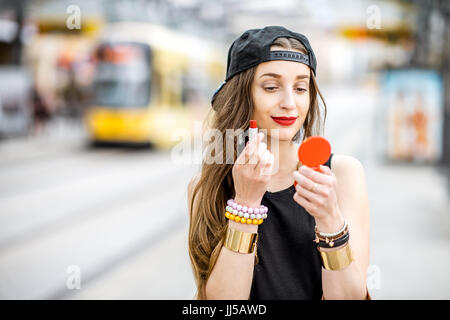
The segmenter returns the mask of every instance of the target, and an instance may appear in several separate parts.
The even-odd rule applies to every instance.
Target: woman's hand
[[[344,220],[339,208],[336,191],[337,183],[336,177],[330,169],[326,166],[320,165],[320,172],[314,170],[302,164],[299,170],[293,172],[293,177],[297,182],[296,191],[293,197],[295,201],[306,209],[306,211],[314,217],[318,228],[322,232],[336,232],[343,226]]]
[[[263,142],[264,134],[261,131],[253,140],[248,142],[246,146],[237,159],[232,169],[232,173],[236,195],[235,200],[237,203],[251,207],[259,207],[261,201],[269,183],[273,167],[274,157],[272,153],[267,149],[267,145]]]

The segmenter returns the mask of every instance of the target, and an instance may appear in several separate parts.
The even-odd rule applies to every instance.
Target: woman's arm
[[[251,253],[239,253],[232,251],[227,248],[222,246],[219,256],[206,285],[206,295],[208,300],[232,300],[234,299],[245,300],[249,298],[253,277],[253,273],[255,258],[255,252]],[[228,220],[228,227],[250,233],[257,233],[258,229],[258,225],[238,223],[234,221]],[[188,208],[192,198],[192,195],[197,179],[193,178],[189,184],[188,189]],[[254,203],[248,202],[242,199],[236,198],[235,202],[251,207],[259,207],[260,203]],[[197,208],[197,201],[194,201],[194,208]],[[200,198],[196,196],[196,200]]]
[[[245,300],[249,299],[253,276],[255,257],[255,252],[251,253],[240,253],[234,252],[225,247],[222,247],[217,261],[207,282],[206,289],[207,299]],[[229,227],[245,232],[256,233],[258,229],[258,225],[252,225],[239,223],[229,220]]]
[[[235,195],[234,199],[238,204],[252,208],[259,208],[264,194],[270,181],[270,174],[272,173],[274,160],[273,156],[267,148],[266,144],[262,142],[265,135],[261,132],[249,142],[237,159],[232,169],[232,174],[234,183]],[[223,246],[220,249],[218,258],[207,281],[205,290],[207,299],[248,299],[250,294],[255,260],[255,250],[251,253],[237,253]],[[253,233],[257,233],[258,225],[248,224],[244,224],[230,220],[228,220],[228,227],[244,232]],[[189,194],[188,199],[190,204],[192,197],[192,191],[194,188],[191,181],[188,191]],[[198,205],[194,202],[194,208],[198,208]],[[196,200],[202,197],[196,197]]]
[[[354,261],[345,269],[334,271],[322,269],[322,282],[324,299],[366,299],[368,294],[367,287],[367,271],[369,264],[369,222],[369,207],[368,196],[363,165],[357,159],[347,156],[332,157],[334,171],[337,181],[337,198],[340,212],[343,218],[347,220],[350,236],[349,242],[354,256]]]
[[[368,198],[363,167],[359,161],[353,157],[336,155],[332,159],[333,172],[327,167],[322,166],[321,172],[316,172],[308,168],[301,168],[298,174],[294,172],[294,177],[299,183],[294,199],[308,211],[315,219],[318,230],[325,232],[335,232],[342,227],[344,219],[347,220],[350,236],[349,242],[355,260],[343,270],[326,270],[322,267],[322,284],[324,299],[365,299],[367,295],[366,278],[369,261],[369,211]],[[312,192],[314,182],[318,184],[316,190]],[[324,249],[330,251],[340,249],[338,248]]]

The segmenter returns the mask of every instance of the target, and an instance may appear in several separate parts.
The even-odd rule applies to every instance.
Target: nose
[[[295,109],[296,107],[296,106],[293,93],[292,90],[286,89],[285,91],[284,89],[282,100],[280,106],[281,108],[290,109]]]

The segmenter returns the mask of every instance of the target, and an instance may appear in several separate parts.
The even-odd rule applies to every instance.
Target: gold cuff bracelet
[[[340,270],[346,268],[354,259],[353,254],[348,242],[343,247],[336,250],[330,251],[323,251],[319,249],[320,254],[322,259],[323,265],[326,270]]]
[[[258,233],[252,233],[244,232],[228,227],[227,230],[224,242],[224,247],[225,247],[235,252],[244,253],[253,253],[255,247],[257,242],[258,237]]]

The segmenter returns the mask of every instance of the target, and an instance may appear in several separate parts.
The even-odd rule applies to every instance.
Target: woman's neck
[[[274,156],[274,172],[273,176],[287,176],[292,177],[292,172],[296,169],[298,161],[297,150],[298,152],[298,146],[293,141],[289,140],[277,140],[271,141],[270,135],[267,140],[267,147]]]

